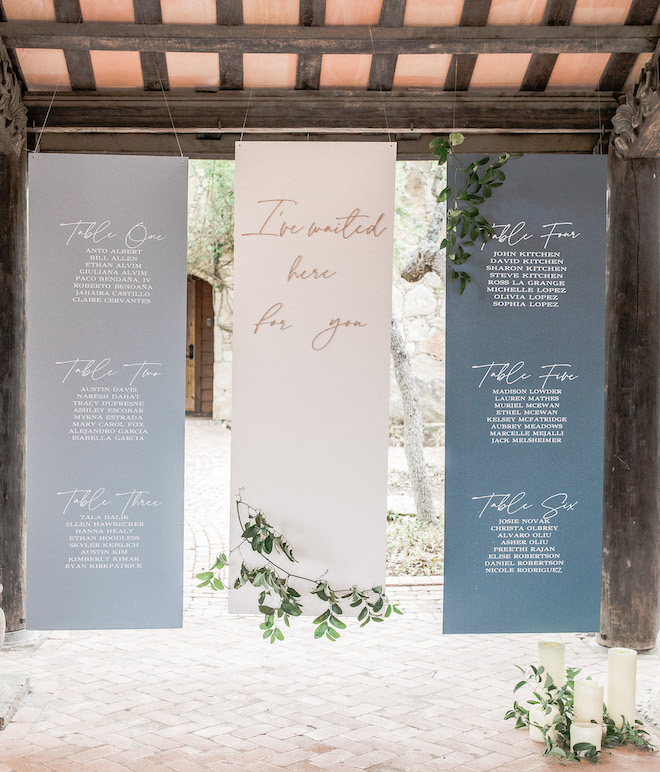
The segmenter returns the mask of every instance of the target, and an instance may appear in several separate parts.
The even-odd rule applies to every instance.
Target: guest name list
[[[27,624],[30,629],[149,627],[180,626],[181,618],[183,399],[187,164],[179,159],[40,155],[30,157],[30,215],[28,377],[28,563]]]
[[[495,236],[465,264],[472,280],[462,296],[454,284],[448,285],[447,326],[445,632],[495,632],[592,631],[598,628],[602,495],[605,164],[600,158],[526,156],[506,164],[506,182],[483,207],[483,214],[494,224]],[[573,601],[569,610],[560,600],[570,591]]]

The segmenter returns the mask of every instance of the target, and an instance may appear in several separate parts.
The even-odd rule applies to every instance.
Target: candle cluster
[[[607,708],[604,703],[604,690],[601,684],[590,678],[577,679],[580,669],[565,666],[565,645],[557,641],[543,641],[538,644],[538,663],[526,669],[516,665],[525,677],[514,686],[514,694],[524,687],[531,688],[533,694],[523,702],[514,701],[513,706],[503,717],[516,719],[516,728],[528,728],[530,739],[545,744],[545,755],[578,761],[583,758],[594,763],[599,760],[601,749],[629,745],[649,751],[656,750],[651,742],[651,737],[637,717],[635,706],[636,678],[636,651],[624,648],[611,648],[608,653]]]
[[[608,651],[608,678],[607,709],[605,710],[602,685],[588,678],[575,681],[573,691],[573,719],[570,725],[570,750],[579,755],[585,751],[579,747],[576,752],[574,747],[585,742],[600,751],[603,733],[604,713],[608,715],[619,730],[627,723],[633,725],[636,719],[635,699],[636,691],[636,651],[624,648],[613,648]],[[555,641],[543,641],[538,643],[538,668],[540,672],[542,705],[529,705],[529,733],[532,740],[544,742],[546,734],[553,743],[556,739],[555,725],[560,721],[558,708],[551,704],[553,688],[563,689],[567,682],[565,659],[565,644]]]

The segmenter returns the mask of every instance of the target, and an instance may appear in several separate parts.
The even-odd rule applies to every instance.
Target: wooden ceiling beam
[[[296,89],[303,90],[318,90],[320,86],[321,63],[321,54],[315,53],[298,54],[296,77]],[[300,0],[299,13],[299,25],[309,27],[320,27],[324,25],[326,0]]]
[[[392,92],[266,90],[249,93],[228,91],[211,94],[170,92],[166,103],[162,96],[155,93],[120,92],[87,94],[57,93],[25,93],[24,102],[29,110],[29,126],[41,127],[49,109],[46,131],[78,131],[99,129],[171,131],[168,105],[175,126],[180,132],[242,130],[249,101],[249,117],[245,131],[294,130],[301,131],[331,129],[366,131],[385,125],[385,110],[391,132],[404,131],[441,131],[456,126],[457,130],[528,131],[598,131],[600,117],[608,124],[618,105],[612,94],[535,94],[490,92],[487,97],[478,91],[459,94],[421,89]]]
[[[622,91],[637,61],[637,57],[633,54],[619,53],[611,56],[599,81],[598,88],[602,90]],[[651,24],[660,6],[660,0],[633,0],[624,23],[628,25],[638,25]]]
[[[157,51],[140,51],[140,58],[144,87],[148,91],[169,90],[169,79],[165,53]],[[138,23],[151,25],[162,23],[160,0],[133,0],[135,19]]]
[[[40,141],[40,152],[133,154],[140,155],[180,155],[179,146],[173,134],[45,133]],[[460,149],[468,153],[592,153],[598,141],[598,136],[590,133],[568,134],[503,134],[476,134],[468,134]],[[240,133],[210,136],[203,134],[184,134],[177,137],[184,155],[191,158],[220,159],[234,159],[235,144],[241,137]],[[243,141],[344,141],[387,142],[392,140],[388,133],[376,134],[322,134],[286,134],[265,132],[261,134],[248,134],[243,137]],[[433,134],[402,134],[397,137],[397,159],[402,160],[431,160],[429,144]],[[28,137],[28,149],[34,149],[35,134]]]
[[[242,0],[216,0],[216,23],[219,25],[234,26],[243,24],[243,15]]]
[[[7,55],[9,59],[16,77],[23,88],[26,87],[26,82],[16,54],[15,50],[11,49],[5,49]],[[0,0],[0,23],[6,22],[7,19],[2,0]]]
[[[660,8],[660,0],[633,0],[624,23],[627,25],[642,25],[652,23],[655,16]]]
[[[96,85],[89,50],[64,49],[64,55],[72,91],[95,91]],[[58,0],[54,4],[56,22],[77,25],[82,21],[82,13],[79,0]]]
[[[322,59],[321,54],[306,54],[298,56],[296,75],[296,89],[301,90],[318,90],[320,86],[320,78]]]
[[[660,36],[660,25],[632,26],[600,25],[596,41],[593,27],[572,25],[561,27],[495,26],[473,27],[403,27],[399,28],[352,26],[271,26],[266,31],[259,25],[226,26],[208,25],[140,25],[128,23],[96,22],[73,24],[37,21],[0,22],[0,35],[8,48],[52,48],[80,50],[215,52],[235,56],[245,53],[357,54],[397,54],[450,53],[460,55],[477,55],[481,53],[592,53],[596,51],[615,53],[652,53]]]
[[[392,90],[397,61],[397,54],[385,54],[373,53],[367,90],[388,91]],[[379,22],[379,26],[393,28],[402,27],[405,15],[407,0],[383,0]]]
[[[244,80],[242,54],[220,53],[219,60],[219,86],[221,90],[243,90]],[[242,0],[216,0],[216,21],[218,25],[233,27],[243,25],[243,15]]]
[[[478,52],[472,52],[467,54],[453,54],[444,85],[444,91],[467,91],[473,74]],[[465,0],[458,27],[484,27],[487,23],[491,4],[491,0]]]
[[[326,0],[300,0],[299,13],[299,22],[301,26],[316,27],[325,25]]]
[[[521,91],[542,91],[546,88],[557,60],[558,52],[549,53],[533,53],[521,86]],[[549,0],[546,6],[542,20],[541,25],[547,27],[565,27],[570,24],[577,0]]]
[[[383,0],[379,21],[379,26],[394,28],[403,26],[405,15],[407,0]]]

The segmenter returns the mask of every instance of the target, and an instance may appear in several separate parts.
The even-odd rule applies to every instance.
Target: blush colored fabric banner
[[[29,629],[73,629],[179,627],[182,623],[183,477],[187,161],[179,158],[38,154],[30,157],[29,202],[27,500],[27,625]]]
[[[335,587],[358,585],[368,588],[384,582],[387,475],[388,411],[395,145],[382,143],[248,142],[236,145],[235,292],[231,493],[263,512],[292,545],[299,562],[294,572],[314,578],[325,576]],[[256,610],[248,589],[230,590],[230,611],[243,613]],[[233,553],[230,567],[232,583],[242,558],[254,560],[248,547]],[[232,499],[231,546],[239,544],[241,531]]]

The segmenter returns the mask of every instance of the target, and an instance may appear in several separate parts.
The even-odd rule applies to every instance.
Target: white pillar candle
[[[601,750],[602,728],[600,724],[587,723],[581,722],[572,722],[570,729],[570,748],[573,752],[575,744],[582,743],[588,743],[596,747],[597,750]],[[579,751],[577,755],[582,755]]]
[[[636,698],[636,672],[637,652],[631,649],[623,648],[611,648],[608,652],[608,673],[607,708],[609,717],[614,720],[617,727],[621,728],[623,724],[623,716],[632,726],[636,718],[635,702]]]
[[[558,713],[558,709],[551,705],[550,712],[546,714],[541,710],[531,705],[529,707],[529,735],[531,740],[538,742],[544,742],[544,737],[543,733],[539,727],[544,727],[547,725],[551,725],[555,717]],[[548,737],[554,741],[556,740],[555,728],[551,728],[548,732]]]
[[[590,723],[592,720],[602,724],[603,718],[603,686],[593,680],[583,679],[575,682],[574,691],[574,721],[582,723]]]
[[[542,681],[541,685],[544,686],[546,681],[546,676],[550,675],[555,686],[560,688],[564,686],[566,682],[565,655],[565,644],[555,641],[543,641],[538,643],[538,667],[544,667],[544,672],[541,676]]]

